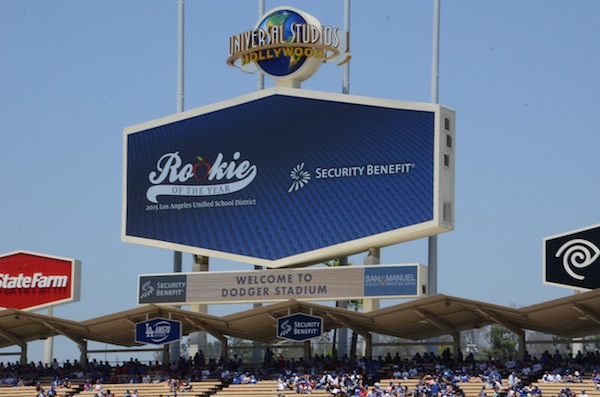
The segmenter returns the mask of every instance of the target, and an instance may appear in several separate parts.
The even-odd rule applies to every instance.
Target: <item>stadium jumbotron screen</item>
[[[128,128],[124,132],[124,181],[122,237],[125,241],[249,263],[273,268],[312,263],[452,230],[454,197],[454,112],[439,105],[387,100],[276,87]]]

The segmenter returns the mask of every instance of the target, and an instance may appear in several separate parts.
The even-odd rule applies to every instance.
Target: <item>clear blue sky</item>
[[[600,109],[600,47],[600,1],[510,0],[498,1],[442,0],[439,102],[456,110],[456,230],[439,237],[439,293],[504,305],[525,306],[573,294],[571,290],[545,285],[542,281],[542,238],[599,223],[600,134],[596,131]],[[0,253],[24,250],[82,260],[82,301],[54,308],[55,316],[81,320],[136,307],[137,274],[171,272],[173,255],[170,251],[120,242],[123,128],[175,113],[177,80],[177,0],[73,1],[0,1],[0,223]],[[351,94],[420,102],[430,102],[433,0],[353,0],[351,14]],[[257,21],[257,2],[252,0],[186,1],[185,110],[256,91],[256,78],[225,65],[229,36],[251,29]],[[267,0],[266,9],[288,4],[316,16],[324,24],[343,27],[343,0],[299,0],[286,2]],[[427,239],[382,249],[382,263],[427,263]],[[341,93],[342,68],[326,64],[302,88]],[[210,270],[252,270],[252,265],[212,260]],[[76,358],[80,353],[69,341],[54,349],[57,359]],[[210,306],[213,315],[249,308],[244,306]],[[184,254],[184,271],[191,271],[191,254]],[[360,265],[364,254],[350,259]],[[30,359],[42,359],[32,351]]]

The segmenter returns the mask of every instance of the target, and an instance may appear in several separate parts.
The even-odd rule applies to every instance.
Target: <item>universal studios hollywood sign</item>
[[[266,12],[253,29],[231,37],[228,63],[245,71],[259,71],[284,84],[217,103],[125,128],[124,135],[122,241],[274,268],[317,264],[333,258],[361,253],[373,247],[382,247],[450,231],[454,229],[455,112],[438,104],[400,101],[296,89],[297,83],[311,76],[323,61],[341,64],[348,61],[348,34],[334,27],[321,25],[314,17],[293,8],[283,7]],[[332,192],[347,192],[341,197],[328,199]]]
[[[300,10],[290,7],[278,7],[264,14],[253,29],[230,37],[229,42],[229,56],[227,63],[249,73],[260,71],[266,75],[277,80],[287,80],[304,81],[315,73],[323,62],[340,65],[348,61],[350,57],[348,50],[348,32],[343,31],[336,27],[323,25],[313,16]]]

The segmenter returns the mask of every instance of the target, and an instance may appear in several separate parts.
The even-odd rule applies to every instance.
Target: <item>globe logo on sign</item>
[[[246,72],[253,73],[257,71],[278,81],[293,84],[283,86],[294,86],[312,76],[319,68],[322,63],[333,63],[339,65],[349,61],[351,56],[348,52],[348,34],[336,27],[321,24],[315,17],[300,10],[290,7],[279,7],[271,10],[262,16],[253,29],[230,37],[229,42],[229,56],[226,62],[231,66],[237,67]]]
[[[286,76],[295,72],[305,63],[307,59],[302,50],[298,51],[291,49],[291,51],[281,51],[279,57],[270,59],[260,60],[257,63],[261,70],[268,75],[277,76]],[[298,13],[289,9],[281,9],[275,11],[268,15],[258,24],[258,28],[264,31],[272,30],[274,26],[283,26],[283,40],[286,42],[291,42],[293,37],[292,28],[292,24],[307,24],[307,21]]]

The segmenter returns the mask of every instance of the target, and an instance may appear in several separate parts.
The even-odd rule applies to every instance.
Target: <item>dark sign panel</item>
[[[290,89],[272,88],[228,101],[125,129],[123,241],[132,242],[276,268],[293,265],[316,263],[328,259],[444,232],[453,229],[454,173],[454,113],[438,105],[412,103]]]
[[[139,343],[154,344],[161,345],[180,340],[182,333],[181,322],[162,318],[156,318],[142,322],[136,324],[135,333],[135,341]]]
[[[296,341],[305,341],[322,335],[323,331],[323,321],[321,317],[304,314],[296,314],[278,318],[277,329],[277,335],[279,338]]]
[[[186,302],[187,279],[187,275],[170,274],[172,275],[156,276],[141,276],[139,280],[138,304],[150,303],[165,303]]]
[[[544,282],[579,289],[595,289],[600,287],[600,225],[550,237],[544,239]]]

